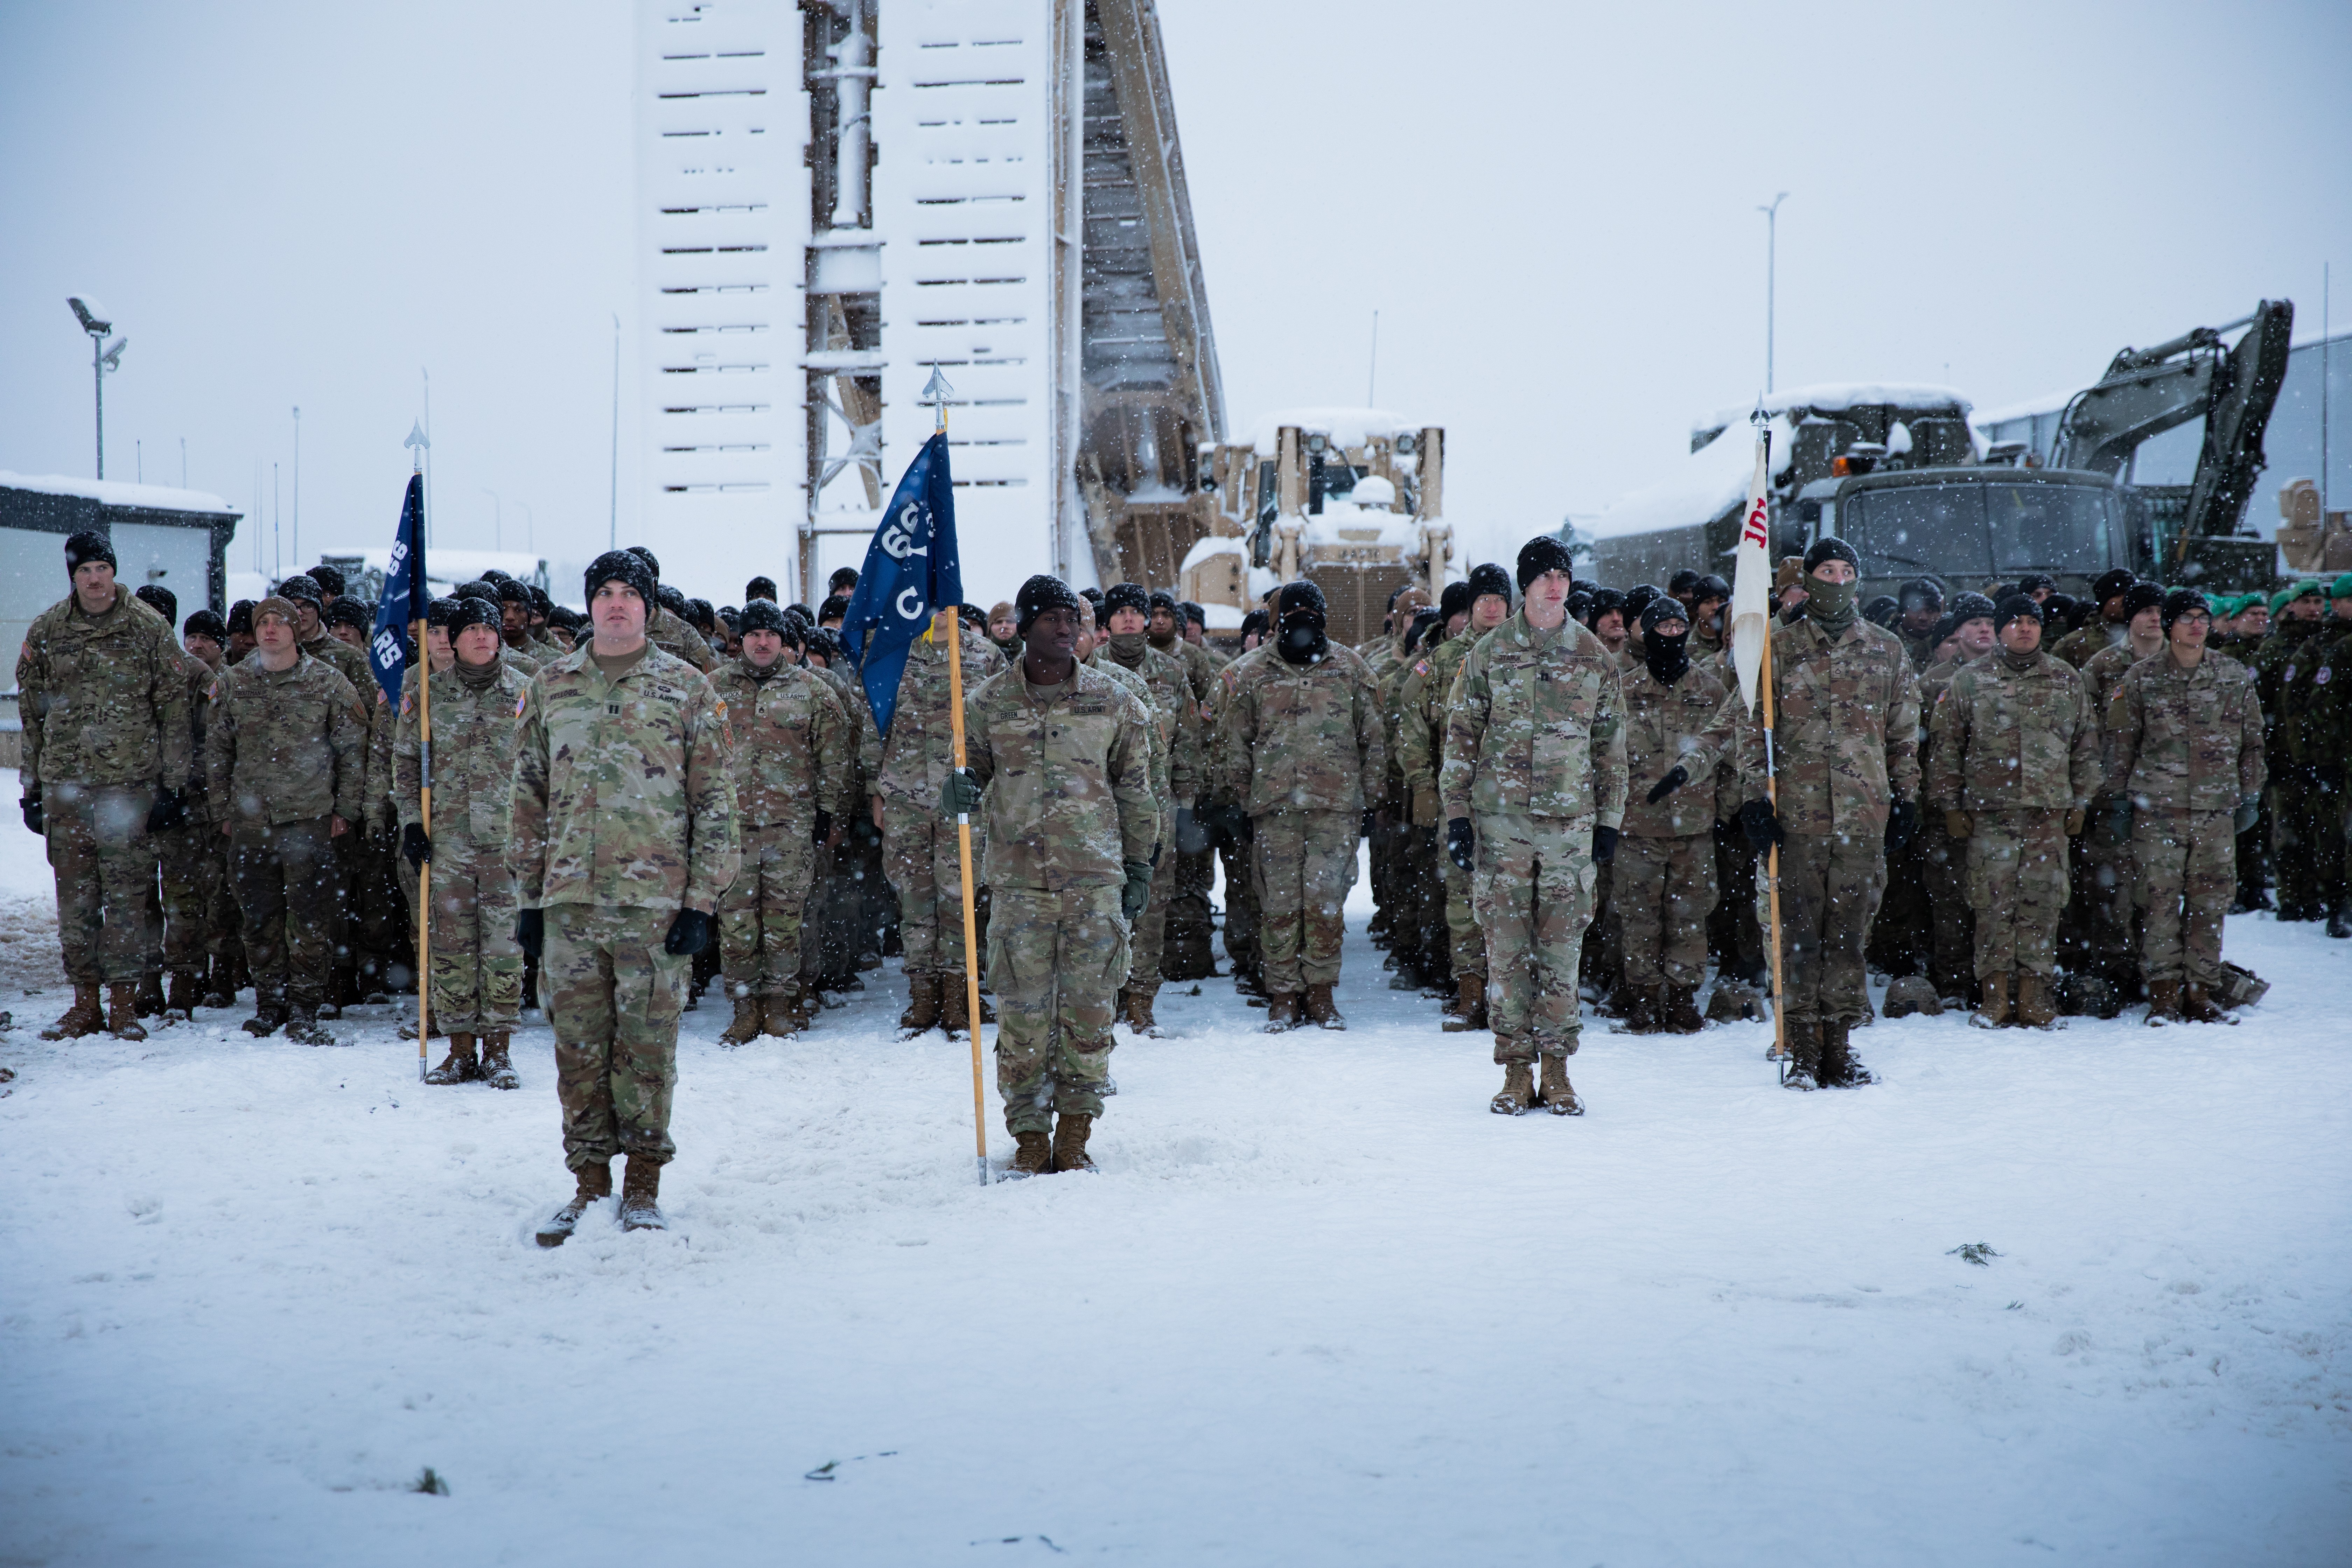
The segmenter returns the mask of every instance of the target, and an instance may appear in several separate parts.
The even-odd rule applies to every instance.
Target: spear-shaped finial
[[[404,447],[414,450],[414,471],[421,472],[423,458],[425,450],[429,448],[429,440],[422,430],[421,421],[413,421],[412,432],[404,443]]]
[[[947,427],[947,405],[953,394],[953,389],[946,381],[939,366],[934,364],[931,374],[923,390],[919,402],[925,405],[934,406],[936,411],[936,431],[944,432]]]

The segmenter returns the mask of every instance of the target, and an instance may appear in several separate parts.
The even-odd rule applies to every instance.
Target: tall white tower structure
[[[891,487],[933,426],[917,395],[936,367],[953,385],[950,435],[967,595],[986,605],[1040,570],[1085,583],[1180,558],[1208,521],[1206,500],[1193,503],[1201,447],[1222,436],[1222,397],[1150,0],[639,0],[637,113],[644,534],[679,586],[725,603],[758,571],[814,604],[833,567],[859,563]]]

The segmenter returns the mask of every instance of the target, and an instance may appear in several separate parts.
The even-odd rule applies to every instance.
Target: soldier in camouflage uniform
[[[2041,648],[2042,610],[2033,599],[2018,594],[1999,605],[1995,624],[2000,651],[1958,670],[1933,710],[1925,798],[1930,810],[1943,815],[1948,836],[1968,840],[1969,901],[1973,912],[1976,974],[1983,999],[1970,1021],[1981,1027],[2051,1027],[2059,1016],[2053,993],[2056,931],[2068,894],[2068,838],[2080,833],[2101,777],[2100,727],[2081,675]]]
[[[1151,598],[1139,584],[1124,583],[1107,590],[1103,605],[1109,635],[1079,656],[1093,668],[1129,675],[1152,718],[1150,771],[1155,801],[1161,815],[1154,836],[1159,847],[1149,903],[1134,921],[1130,942],[1131,972],[1122,988],[1118,1007],[1129,1026],[1139,1035],[1158,1036],[1153,1005],[1161,979],[1165,931],[1178,889],[1175,826],[1180,815],[1189,822],[1192,802],[1200,792],[1200,731],[1188,664],[1179,655],[1150,646],[1149,628],[1152,615]],[[1082,638],[1092,622],[1081,602]]]
[[[625,1229],[665,1227],[657,1205],[660,1170],[677,1152],[668,1128],[676,1075],[677,1035],[691,955],[714,938],[714,910],[737,873],[740,854],[727,707],[698,669],[652,646],[645,629],[656,583],[638,556],[616,550],[599,556],[583,576],[595,636],[586,646],[545,666],[524,690],[513,775],[513,825],[509,859],[520,910],[517,935],[526,952],[543,946],[568,1165],[577,1177],[575,1195],[540,1229],[541,1245],[560,1245],[589,1205],[612,1194],[611,1158],[628,1154],[619,1215]]]
[[[1885,887],[1886,848],[1906,843],[1917,828],[1919,699],[1916,675],[1899,640],[1859,617],[1854,604],[1857,558],[1843,540],[1823,536],[1804,556],[1804,615],[1772,630],[1778,806],[1768,801],[1760,704],[1752,719],[1738,693],[1727,700],[1709,736],[1738,735],[1744,794],[1741,826],[1760,854],[1779,843],[1784,1032],[1790,1058],[1787,1085],[1796,1089],[1855,1087],[1874,1080],[1850,1051],[1849,1031],[1868,1016],[1863,949]]]
[[[198,972],[209,972],[203,984],[202,1005],[215,1008],[233,1007],[236,992],[242,988],[243,951],[237,912],[229,874],[226,840],[216,832],[221,816],[205,787],[202,723],[212,680],[226,668],[227,638],[224,618],[209,610],[200,610],[187,617],[183,633],[183,648],[204,668],[205,684],[192,690],[194,739],[190,774],[191,834],[201,858],[196,875],[203,902],[199,916],[206,942]]]
[[[713,679],[732,734],[740,866],[719,909],[723,972],[735,1013],[720,1041],[737,1047],[762,1035],[786,1038],[807,1027],[813,1018],[802,987],[803,913],[814,889],[817,855],[840,847],[848,812],[854,732],[834,689],[791,657],[806,647],[803,627],[767,600],[754,600],[740,612],[741,653]]]
[[[178,649],[188,689],[192,764],[183,826],[153,836],[159,861],[159,897],[151,906],[151,920],[160,923],[162,968],[170,975],[170,994],[163,994],[160,976],[152,971],[142,979],[139,1007],[141,1016],[162,1015],[175,1020],[187,1020],[205,994],[210,909],[218,897],[213,871],[219,863],[217,834],[210,830],[202,776],[205,700],[214,679],[214,669],[184,644]],[[161,585],[148,584],[135,595],[170,626],[176,624],[177,597]]]
[[[1592,916],[1598,865],[1612,858],[1626,800],[1625,743],[1616,658],[1565,611],[1572,579],[1570,557],[1557,539],[1540,535],[1522,547],[1516,564],[1522,609],[1471,647],[1453,685],[1439,788],[1450,857],[1472,874],[1475,900],[1486,942],[1488,1011],[1507,1079],[1490,1106],[1500,1114],[1522,1114],[1536,1103],[1532,1065],[1543,1059],[1542,1101],[1555,1114],[1581,1114],[1583,1109],[1564,1069],[1581,1032],[1578,984],[1580,951]]]
[[[1242,653],[1220,668],[1216,688],[1204,718],[1207,788],[1202,808],[1224,879],[1224,943],[1237,993],[1253,1007],[1265,1006],[1262,952],[1259,947],[1256,892],[1252,868],[1254,850],[1248,819],[1239,801],[1226,796],[1219,781],[1231,776],[1219,762],[1226,747],[1222,713],[1244,664],[1262,649],[1268,621],[1267,612],[1256,608],[1244,616]]]
[[[2137,580],[2131,571],[2116,568],[2103,574],[2095,581],[2092,595],[2098,606],[2096,618],[2060,639],[2051,650],[2053,656],[2079,669],[2084,667],[2095,655],[2125,642],[2131,614],[2123,602]]]
[[[937,802],[953,757],[945,611],[940,611],[927,632],[909,644],[887,735],[867,726],[861,742],[872,819],[883,834],[883,852],[900,901],[900,935],[910,999],[898,1026],[911,1035],[940,1026],[955,1035],[969,1027],[958,833],[938,820]],[[1003,668],[1002,658],[975,626],[959,624],[962,675],[966,694]],[[975,864],[984,863],[986,847],[975,822],[972,849]]]
[[[424,703],[410,685],[394,719],[392,800],[395,801],[403,858],[419,878],[430,861],[429,1010],[449,1042],[447,1056],[425,1079],[436,1085],[483,1081],[502,1089],[520,1087],[509,1056],[510,1035],[520,1018],[524,960],[516,934],[518,906],[506,857],[512,824],[512,764],[522,698],[530,678],[506,655],[496,608],[477,599],[454,601],[444,629],[453,647],[451,662],[435,667],[430,687],[433,817],[428,830],[421,806]]]
[[[1627,778],[1662,781],[1627,802],[1612,872],[1612,890],[1622,917],[1624,978],[1632,998],[1625,1025],[1630,1033],[1698,1033],[1705,1026],[1696,1004],[1696,991],[1706,978],[1707,950],[1706,920],[1717,899],[1713,837],[1720,791],[1737,791],[1727,769],[1717,767],[1717,788],[1680,789],[1690,775],[1684,758],[1695,754],[1728,692],[1724,680],[1689,660],[1689,626],[1681,600],[1662,597],[1645,607],[1640,618],[1642,659],[1627,664],[1620,677]],[[1678,767],[1685,778],[1661,788]]]
[[[1945,813],[1932,810],[1925,815],[1917,837],[1927,907],[1927,972],[1939,1013],[1944,1005],[1972,1006],[1977,1000],[1975,922],[1969,892],[1969,836],[1950,833],[1951,822]],[[1972,661],[1990,656],[1996,647],[1995,605],[1982,595],[1964,592],[1955,596],[1941,626],[1948,634],[1937,646],[1952,649],[1949,656],[1933,660],[1920,675],[1922,710],[1931,720],[1919,758],[1923,779],[1930,774],[1935,743],[1931,715],[1957,674]],[[1923,1004],[1900,1003],[1890,987],[1886,1016],[1897,1017],[1926,1009]]]
[[[835,843],[816,847],[814,884],[807,923],[818,929],[818,940],[803,937],[803,999],[809,1012],[824,1001],[824,992],[864,989],[859,969],[863,956],[879,947],[874,921],[866,916],[868,879],[888,899],[878,855],[880,837],[862,805],[867,797],[861,763],[864,733],[870,720],[862,686],[838,668],[839,645],[830,633],[804,627],[800,667],[826,685],[843,709],[843,722],[833,743],[840,751],[844,802],[835,822],[842,830]]]
[[[656,594],[646,597],[648,618],[646,630],[647,639],[663,651],[682,659],[707,675],[716,668],[718,662],[708,639],[678,614],[658,603],[660,566],[652,551],[640,545],[628,547],[628,552],[637,557],[654,579]]]
[[[2330,719],[2332,689],[2341,666],[2331,651],[2352,624],[2352,595],[2336,596],[2332,586],[2314,583],[2297,593],[2288,630],[2298,645],[2294,653],[2274,668],[2266,698],[2265,752],[2274,790],[2288,803],[2276,828],[2282,842],[2294,845],[2294,854],[2281,859],[2281,919],[2332,918],[2331,935],[2352,934],[2336,912],[2347,901],[2342,876],[2347,795],[2346,755]],[[2315,604],[2318,613],[2305,619],[2306,611]]]
[[[1094,1170],[1087,1141],[1109,1093],[1115,992],[1129,972],[1129,930],[1148,900],[1160,816],[1149,778],[1151,715],[1129,689],[1076,659],[1078,597],[1055,577],[1035,576],[1024,583],[1014,602],[1024,658],[980,685],[966,700],[967,770],[942,782],[940,816],[984,813],[988,854],[982,872],[994,898],[987,961],[1003,1015],[996,1044],[998,1088],[1017,1148],[1009,1174]]]
[[[335,963],[325,1010],[333,1017],[344,1003],[383,996],[386,987],[388,912],[369,907],[368,889],[384,885],[389,875],[376,849],[383,841],[367,833],[364,815],[351,819],[352,831],[337,837],[332,847],[336,890],[331,938]],[[372,739],[377,688],[365,654],[329,633],[323,623],[324,592],[320,584],[305,573],[283,579],[277,595],[294,603],[298,610],[297,640],[302,653],[330,666],[344,678],[364,706],[362,730]]]
[[[2102,784],[2089,809],[2078,855],[2075,896],[2084,906],[2077,952],[2068,955],[2070,1004],[2103,1017],[2112,1017],[2141,993],[2137,907],[2128,806],[2105,792],[2104,775],[2112,765],[2111,741],[2105,723],[2109,705],[2126,673],[2137,662],[2162,654],[2165,640],[2161,615],[2165,591],[2158,584],[2135,582],[2123,595],[2125,641],[2098,650],[2081,666],[2087,700],[2102,728]]]
[[[1161,858],[1173,861],[1173,889],[1167,900],[1163,945],[1159,961],[1162,978],[1177,982],[1202,979],[1215,975],[1211,895],[1215,880],[1214,850],[1199,816],[1207,781],[1204,768],[1194,768],[1194,794],[1177,795]],[[1197,736],[1207,736],[1209,713],[1224,661],[1203,643],[1193,640],[1188,608],[1162,591],[1151,595],[1149,640],[1153,650],[1182,662],[1191,698],[1190,730]]]
[[[2221,963],[2222,926],[2236,877],[2232,860],[2237,818],[2250,818],[2264,781],[2262,718],[2253,680],[2242,664],[2203,647],[2210,618],[2201,595],[2187,588],[2168,593],[2161,612],[2167,640],[2164,653],[2137,664],[2125,675],[2107,708],[2109,795],[2128,813],[2143,924],[2142,960],[2149,994],[2147,1023],[2217,1022],[2225,1016],[2213,995],[2226,984]]]
[[[206,727],[207,789],[223,834],[230,839],[232,874],[256,994],[256,1014],[243,1026],[258,1038],[284,1026],[289,1039],[314,1046],[340,1043],[317,1022],[328,996],[334,959],[332,934],[340,879],[333,847],[361,816],[366,764],[366,710],[347,679],[297,645],[298,605],[274,595],[255,606],[256,653],[217,678],[209,697]]]
[[[2311,754],[2326,759],[2333,767],[2336,787],[2336,832],[2332,840],[2324,839],[2318,850],[2335,892],[2327,910],[2326,935],[2336,940],[2352,937],[2352,832],[2348,832],[2345,763],[2352,753],[2352,573],[2345,573],[2329,584],[2330,616],[2315,657],[2310,695],[2303,720],[2305,746]]]
[[[1220,791],[1250,816],[1265,985],[1269,993],[1269,1032],[1311,1021],[1328,1029],[1346,1026],[1332,997],[1340,965],[1344,900],[1355,879],[1356,850],[1365,803],[1385,775],[1384,743],[1370,675],[1362,658],[1326,637],[1326,605],[1318,587],[1302,579],[1280,589],[1272,652],[1231,667],[1235,678],[1221,704]]]
[[[146,1037],[137,1020],[139,985],[158,962],[161,934],[151,913],[158,871],[155,835],[183,828],[191,758],[188,679],[169,624],[116,582],[114,552],[106,535],[77,532],[64,545],[71,592],[29,626],[16,668],[21,718],[21,807],[27,828],[44,835],[55,878],[63,963],[75,990],[74,1003],[42,1037],[69,1039],[105,1030],[130,1041]]]

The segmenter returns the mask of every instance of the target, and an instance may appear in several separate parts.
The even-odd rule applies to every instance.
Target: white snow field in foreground
[[[2352,1542],[2352,1110],[2341,980],[2352,947],[2263,919],[2231,922],[2231,952],[2277,984],[2242,1026],[1979,1032],[1953,1018],[1881,1023],[1857,1037],[1882,1086],[1802,1097],[1774,1089],[1761,1025],[1650,1039],[1591,1030],[1572,1067],[1591,1115],[1494,1117],[1487,1037],[1439,1034],[1434,1005],[1388,992],[1373,949],[1351,937],[1340,997],[1352,1028],[1265,1037],[1223,982],[1162,992],[1166,1040],[1120,1041],[1098,1174],[976,1186],[964,1046],[893,1040],[897,970],[800,1043],[719,1050],[719,1003],[689,1015],[664,1202],[673,1231],[621,1236],[603,1211],[561,1250],[533,1246],[531,1226],[566,1194],[546,1027],[519,1037],[522,1091],[424,1088],[391,1009],[369,1009],[347,1050],[249,1041],[222,1012],[135,1044],[37,1040],[67,995],[14,996],[0,1149],[0,1560],[11,1563],[1002,1563],[1070,1556],[1160,1563],[2342,1563]],[[447,1495],[410,1489],[430,1466]]]

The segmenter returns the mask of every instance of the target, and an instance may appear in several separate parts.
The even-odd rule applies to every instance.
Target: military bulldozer
[[[1390,596],[1410,583],[1436,596],[1454,570],[1454,546],[1442,510],[1444,430],[1374,409],[1306,409],[1280,413],[1265,419],[1249,437],[1204,448],[1199,483],[1211,502],[1208,531],[1187,553],[1179,574],[1182,595],[1211,608],[1212,619],[1234,622],[1272,587],[1304,578],[1321,587],[1328,607],[1330,637],[1351,646],[1379,633]]]

